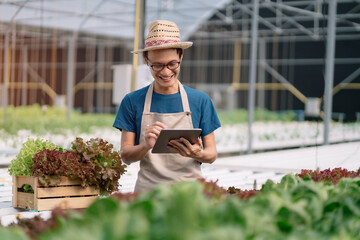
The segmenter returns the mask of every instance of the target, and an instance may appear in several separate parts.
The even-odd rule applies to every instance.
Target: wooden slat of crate
[[[81,185],[81,183],[82,183],[80,179],[71,179],[67,177],[60,177],[60,181],[55,179],[55,180],[51,181],[54,183],[47,184],[49,185],[43,184],[40,181],[38,182],[39,186],[59,186],[76,185]]]
[[[13,176],[13,182],[16,186],[17,188],[21,188],[24,184],[28,184],[32,186],[34,189],[34,180],[36,179],[38,179],[30,176]]]
[[[38,205],[37,210],[40,211],[50,210],[56,207],[60,207],[64,209],[87,208],[85,207],[87,207],[95,200],[99,198],[96,196],[91,196],[87,197],[77,197],[59,198],[39,199],[38,200]]]
[[[28,209],[34,209],[35,211],[35,203],[34,194],[28,193],[18,192],[17,195],[17,201],[15,206],[13,202],[13,207],[23,208]]]
[[[81,185],[81,180],[79,179],[72,179],[65,177],[60,177],[60,181],[55,179],[50,182],[50,184],[46,185],[47,184],[42,184],[41,181],[39,181],[38,177],[26,176],[18,176],[16,179],[17,187],[20,188],[25,184],[28,184],[34,187],[33,185],[37,180],[38,185],[41,186],[57,186],[76,185]]]
[[[72,186],[70,187],[58,187],[42,188],[38,188],[37,191],[38,194],[38,198],[51,197],[71,196],[76,196],[93,195],[97,195],[100,191],[94,187],[86,187],[86,188],[79,186]]]
[[[81,180],[73,180],[66,177],[61,177],[60,182],[56,181],[50,186],[42,185],[37,177],[25,176],[19,176],[17,177],[13,177],[13,207],[37,210],[38,211],[51,210],[56,207],[60,207],[68,209],[71,208],[85,208],[89,206],[91,202],[98,198],[99,190],[94,187],[81,187]],[[18,188],[21,188],[24,184],[28,184],[32,186],[35,194],[29,193],[18,192]]]
[[[15,209],[15,207],[19,207],[18,204],[19,206],[18,201],[19,203],[18,198],[18,183],[19,179],[15,176],[11,177],[13,178],[12,195],[12,205]]]

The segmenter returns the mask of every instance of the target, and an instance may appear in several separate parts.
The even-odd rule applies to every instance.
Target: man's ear
[[[142,54],[143,59],[146,64],[147,66],[148,64],[146,57],[143,55]]]

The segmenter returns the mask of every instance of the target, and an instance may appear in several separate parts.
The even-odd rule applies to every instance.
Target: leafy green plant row
[[[257,122],[258,121],[279,121],[286,122],[295,121],[297,116],[296,115],[293,111],[285,111],[280,113],[274,112],[264,109],[256,108],[254,112],[254,114],[253,121]],[[238,109],[234,110],[222,111],[218,113],[219,117],[220,120],[223,125],[230,125],[240,123],[247,123],[248,119],[248,113],[246,109]]]
[[[64,129],[68,129],[80,133],[89,133],[93,127],[112,127],[115,118],[115,114],[82,114],[74,110],[71,115],[71,119],[67,119],[67,112],[65,108],[49,107],[50,106],[42,107],[37,104],[30,106],[21,106],[17,107],[9,106],[6,113],[6,122],[2,121],[4,118],[4,110],[0,108],[0,129],[3,129],[6,133],[15,134],[20,130],[24,129],[31,130],[32,133],[41,135],[47,133],[62,134]],[[290,121],[295,120],[295,114],[290,111],[280,114],[272,112],[266,110],[256,109],[254,116],[254,121]],[[243,109],[236,109],[238,110],[222,111],[218,113],[220,119],[223,125],[247,122],[247,111]]]
[[[296,175],[290,174],[284,177],[278,185],[268,180],[260,192],[247,200],[240,199],[234,195],[219,195],[211,197],[204,193],[204,182],[183,182],[170,186],[159,186],[153,190],[127,201],[123,200],[119,201],[112,197],[105,198],[98,200],[83,212],[73,212],[67,217],[58,216],[56,225],[33,238],[38,240],[59,239],[75,239],[79,240],[106,239],[154,239],[200,239],[208,240],[217,239],[227,240],[236,239],[264,239],[268,240],[291,239],[324,239],[329,240],[357,239],[360,235],[360,178],[342,178],[336,185],[329,183],[317,182],[302,179]],[[9,239],[30,239],[19,226],[8,227],[0,229],[0,238]]]
[[[111,127],[115,118],[115,114],[83,114],[76,111],[73,111],[71,115],[71,119],[67,119],[67,111],[65,108],[49,107],[50,106],[42,107],[37,104],[30,106],[21,106],[17,107],[9,106],[6,113],[6,122],[3,121],[4,115],[3,109],[0,109],[0,128],[11,134],[15,134],[20,130],[24,129],[31,130],[32,133],[41,135],[47,133],[62,134],[64,129],[68,129],[78,133],[89,133],[93,127]]]

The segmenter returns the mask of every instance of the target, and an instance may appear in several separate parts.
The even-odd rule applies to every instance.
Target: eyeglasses
[[[162,71],[165,67],[166,66],[169,70],[173,70],[178,68],[180,65],[180,61],[172,61],[167,64],[151,64],[149,65],[153,71]],[[148,58],[147,61],[149,61]]]

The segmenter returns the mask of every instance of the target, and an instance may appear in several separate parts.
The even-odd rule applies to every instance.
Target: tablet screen
[[[167,147],[170,140],[177,139],[183,137],[185,138],[192,143],[195,143],[198,137],[200,136],[202,129],[198,128],[194,128],[196,129],[162,129],[152,150],[152,153],[177,153]]]

